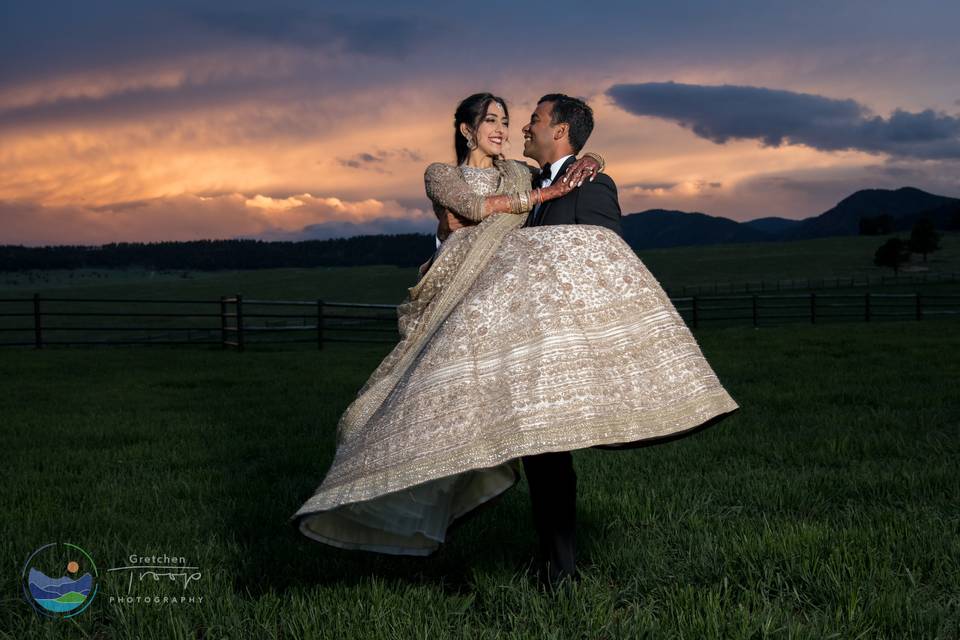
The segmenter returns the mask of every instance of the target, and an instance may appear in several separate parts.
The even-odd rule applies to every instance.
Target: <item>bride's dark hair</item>
[[[454,142],[458,165],[463,163],[467,158],[470,152],[466,140],[460,132],[460,124],[465,123],[475,132],[484,117],[491,102],[497,102],[503,109],[505,115],[509,117],[507,106],[503,99],[490,93],[478,93],[470,96],[461,101],[455,113],[455,120],[454,124],[455,134]]]

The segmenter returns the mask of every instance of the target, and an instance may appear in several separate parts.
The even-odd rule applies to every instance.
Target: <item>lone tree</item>
[[[922,254],[924,263],[927,263],[927,254],[935,251],[939,249],[939,243],[940,235],[936,231],[933,222],[928,218],[920,218],[913,225],[909,242],[909,250],[914,253],[918,253]]]
[[[906,242],[899,238],[891,238],[883,245],[876,250],[874,258],[874,264],[878,266],[883,266],[892,267],[896,276],[899,271],[900,265],[908,261],[909,257],[909,251]]]

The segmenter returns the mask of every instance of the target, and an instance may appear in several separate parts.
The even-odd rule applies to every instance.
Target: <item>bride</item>
[[[426,191],[442,219],[448,210],[469,224],[450,233],[398,311],[401,340],[376,369],[338,422],[336,455],[322,483],[290,519],[309,538],[338,547],[407,555],[430,555],[445,540],[450,524],[511,488],[519,479],[520,460],[591,447],[639,446],[685,435],[734,413],[739,408],[717,379],[693,337],[657,281],[619,235],[619,207],[615,220],[522,227],[531,213],[592,179],[609,181],[597,156],[578,160],[552,185],[531,190],[531,180],[541,169],[502,157],[509,115],[504,100],[486,93],[465,98],[455,114],[456,165],[431,164],[425,173]],[[537,134],[554,130],[542,124]]]

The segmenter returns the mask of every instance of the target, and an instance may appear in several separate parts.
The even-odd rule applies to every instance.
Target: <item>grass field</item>
[[[0,353],[2,435],[0,556],[7,571],[0,613],[1,638],[766,638],[960,638],[960,485],[955,466],[960,454],[960,335],[953,321],[700,330],[697,339],[742,412],[711,429],[671,444],[625,452],[578,451],[578,546],[584,581],[571,590],[553,596],[539,591],[525,569],[536,544],[523,482],[458,530],[435,556],[423,560],[339,551],[303,538],[286,520],[319,483],[332,457],[335,422],[387,347],[334,345],[324,350],[234,352],[193,348],[11,349]],[[20,570],[31,551],[50,541],[68,541],[87,549],[100,567],[101,589],[89,609],[69,620],[42,620],[19,595]],[[203,573],[187,590],[204,601],[171,605],[110,603],[127,585],[104,569],[126,564],[129,555],[180,555]],[[179,594],[178,585],[134,582],[133,595]],[[288,296],[302,284],[291,281]]]

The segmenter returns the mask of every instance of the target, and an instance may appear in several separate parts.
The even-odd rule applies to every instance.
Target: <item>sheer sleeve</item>
[[[475,193],[465,181],[456,167],[442,163],[432,163],[427,168],[424,175],[426,193],[429,199],[436,205],[471,220],[480,221],[483,215],[485,196]]]

